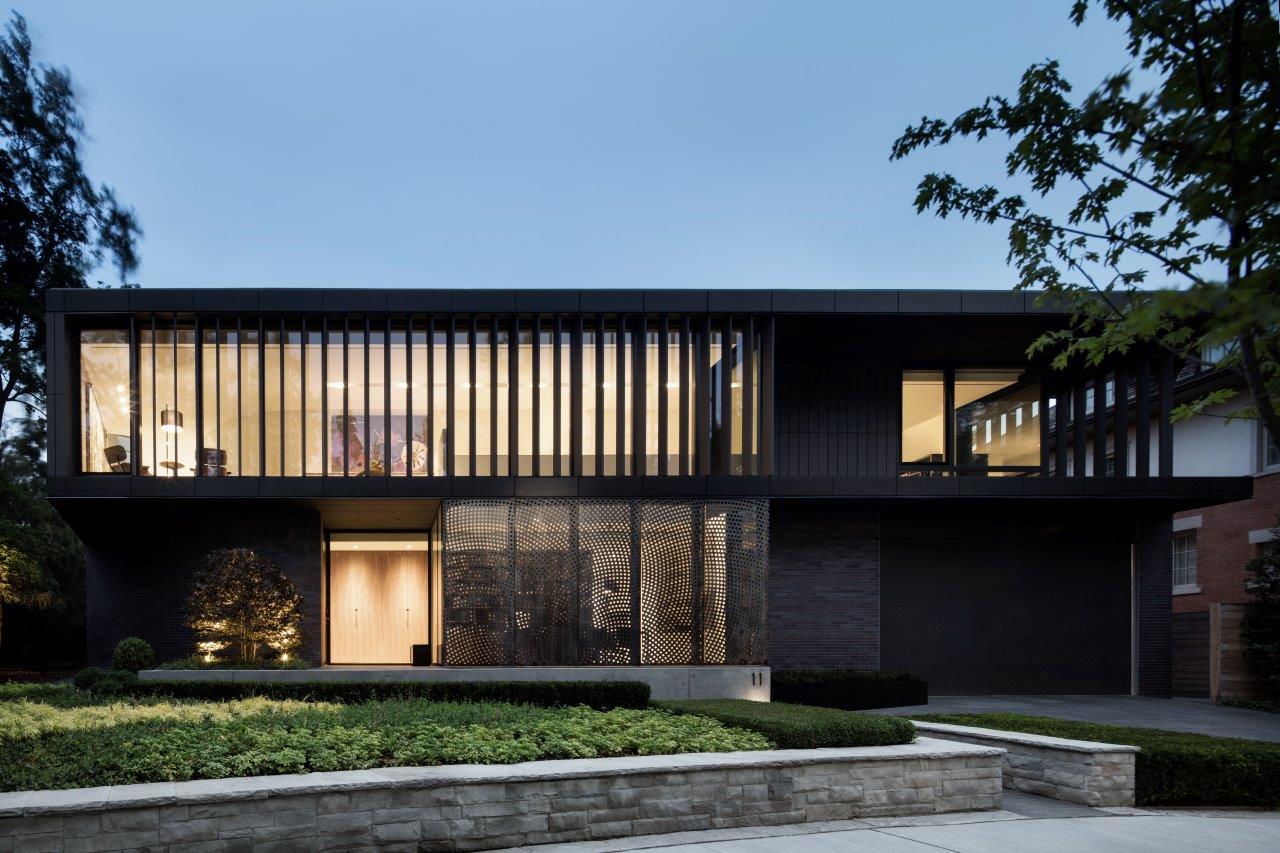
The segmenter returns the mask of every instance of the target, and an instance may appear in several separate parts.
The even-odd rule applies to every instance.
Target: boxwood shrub
[[[681,713],[695,714],[715,719],[726,725],[748,729],[760,733],[781,748],[803,749],[807,748],[875,746],[911,743],[915,736],[915,727],[906,719],[829,708],[742,700],[675,700],[654,703],[659,706]]]
[[[254,661],[245,661],[216,659],[212,661],[206,661],[202,655],[193,655],[189,657],[165,662],[156,668],[161,670],[304,670],[316,668],[314,663],[306,660],[295,658],[284,660],[276,658]]]
[[[128,689],[129,695],[215,701],[259,696],[276,699],[296,699],[348,703],[382,700],[426,699],[439,702],[498,702],[549,707],[585,705],[598,710],[617,708],[646,708],[649,702],[650,687],[642,682],[616,681],[509,681],[475,682],[401,681],[393,682],[315,681],[198,681],[149,679],[135,682]]]
[[[1132,745],[1142,748],[1136,758],[1136,801],[1138,806],[1184,806],[1199,805],[1273,807],[1280,805],[1280,744],[1151,729],[1092,723],[1006,713],[979,713],[975,714],[938,714],[919,716],[921,720],[1046,735],[1081,740]]]

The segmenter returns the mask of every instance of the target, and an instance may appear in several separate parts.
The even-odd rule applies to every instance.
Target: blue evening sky
[[[1004,229],[917,215],[912,206],[916,181],[928,169],[948,170],[971,182],[1002,177],[1003,143],[957,146],[890,164],[889,147],[902,128],[924,114],[950,116],[993,92],[1011,93],[1027,64],[1053,56],[1082,90],[1122,64],[1123,32],[1098,14],[1079,31],[1067,21],[1068,0],[903,0],[897,2],[708,0],[481,2],[223,0],[219,2],[15,0],[29,22],[40,58],[69,67],[80,86],[90,136],[86,156],[94,181],[111,183],[136,208],[146,232],[138,281],[144,286],[530,287],[1007,288]]]

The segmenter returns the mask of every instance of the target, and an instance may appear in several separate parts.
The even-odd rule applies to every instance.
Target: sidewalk
[[[1280,812],[1240,810],[1134,809],[1095,809],[1006,791],[1004,810],[901,818],[883,818],[777,827],[705,831],[523,848],[541,853],[611,853],[618,851],[654,850],[663,853],[822,853],[855,849],[861,853],[926,853],[941,850],[957,853],[1055,853],[1138,851],[1160,853],[1203,851],[1210,853],[1268,853],[1280,849]]]
[[[1011,695],[1007,696],[930,696],[929,705],[878,709],[874,713],[910,716],[934,713],[961,713],[1006,712],[1098,723],[1141,727],[1274,742],[1280,742],[1280,714],[1218,706],[1204,700],[1179,698],[1165,699],[1126,696]]]

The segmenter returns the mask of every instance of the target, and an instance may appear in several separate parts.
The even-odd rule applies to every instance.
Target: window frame
[[[983,366],[947,364],[941,366],[933,364],[906,363],[899,369],[896,440],[898,477],[939,476],[989,476],[995,474],[1038,476],[1043,472],[1041,466],[977,465],[957,465],[957,440],[955,394],[955,380],[958,371],[1005,370],[1019,370],[1025,376],[1036,376],[1024,366]],[[907,463],[902,461],[902,388],[905,374],[911,372],[939,372],[943,375],[944,391],[944,460],[937,463]],[[1042,384],[1042,379],[1035,377],[1036,385]],[[1047,412],[1041,412],[1040,417],[1047,417]]]
[[[1198,537],[1196,528],[1173,532],[1171,543],[1171,580],[1174,595],[1191,594],[1200,592],[1201,588],[1198,584]],[[1179,566],[1179,557],[1185,558],[1190,555],[1189,565]],[[1179,544],[1188,542],[1191,546],[1179,549]],[[1180,574],[1182,582],[1179,584]]]

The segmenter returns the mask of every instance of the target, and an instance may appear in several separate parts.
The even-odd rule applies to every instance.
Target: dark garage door
[[[1209,697],[1209,611],[1189,613],[1177,613],[1173,615],[1172,628],[1172,650],[1173,654],[1172,693],[1176,696],[1203,698]]]
[[[884,520],[881,561],[882,666],[908,668],[928,679],[931,692],[940,694],[1043,693],[1121,694],[1129,692],[1130,628],[1130,548],[1119,531],[1107,535],[1069,524],[1016,523],[996,517],[946,520]]]

